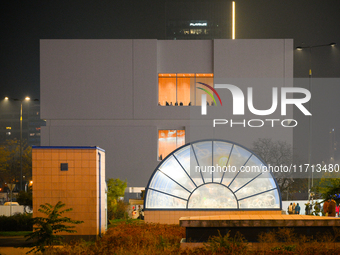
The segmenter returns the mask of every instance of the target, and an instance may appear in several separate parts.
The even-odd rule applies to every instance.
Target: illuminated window
[[[11,127],[6,127],[6,129],[11,130]]]
[[[179,74],[170,73],[166,74],[158,74],[159,94],[159,105],[166,106],[176,106],[201,105],[201,95],[206,92],[200,89],[202,86],[200,82],[208,85],[214,88],[213,76],[214,75],[210,73],[206,74],[197,74],[191,73]],[[211,105],[211,103],[207,102]]]
[[[10,136],[11,134],[11,132],[6,132],[6,136]]]
[[[161,160],[163,159],[169,154],[177,148],[178,148],[185,144],[185,130],[159,130],[158,133],[158,159]]]

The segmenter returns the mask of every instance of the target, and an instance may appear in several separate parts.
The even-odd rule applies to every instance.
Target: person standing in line
[[[288,207],[288,214],[293,214],[293,206],[291,202],[290,205]]]
[[[330,199],[328,207],[328,216],[331,217],[335,217],[336,215],[336,203],[334,199]]]
[[[295,207],[295,214],[300,214],[300,207],[298,202],[297,205]]]
[[[327,199],[326,201],[324,201],[323,207],[323,211],[326,217],[327,215],[328,217],[328,212],[329,202]]]

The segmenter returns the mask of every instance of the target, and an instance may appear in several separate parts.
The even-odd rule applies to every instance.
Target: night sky
[[[36,1],[6,1],[1,4],[1,51],[0,60],[1,84],[0,97],[7,95],[18,98],[27,95],[34,97],[39,97],[39,39],[156,39],[165,39],[165,0],[151,1],[108,1],[104,0],[100,1],[79,0],[75,1]],[[236,4],[236,38],[243,39],[266,38],[294,38],[295,46],[326,44],[332,42],[340,42],[340,0],[314,0],[310,1],[292,0],[279,1],[267,0],[238,0]],[[313,77],[340,77],[340,57],[339,52],[328,61],[324,61],[322,54],[324,49],[313,51],[316,66]],[[295,77],[308,77],[308,61],[295,55]],[[226,19],[230,18],[226,12]]]
[[[122,1],[104,0],[99,1],[81,0],[33,1],[2,1],[0,10],[1,27],[0,46],[0,73],[1,77],[0,98],[7,96],[14,98],[22,98],[28,94],[32,98],[39,98],[39,39],[165,39],[165,0],[149,1],[136,1],[126,0]],[[236,39],[243,39],[290,38],[294,39],[294,46],[305,46],[325,44],[337,42],[337,46],[333,50],[329,47],[313,48],[312,63],[313,77],[340,77],[340,0],[287,0],[283,1],[273,0],[237,0],[236,5]],[[334,88],[318,95],[320,105],[324,105],[325,109],[315,109],[315,113],[325,118],[315,128],[315,132],[325,133],[332,125],[340,128],[338,109],[340,105],[337,101],[340,89]],[[308,71],[310,63],[309,53],[306,51],[294,53],[294,77],[308,77]],[[319,139],[328,140],[327,135],[322,135]],[[230,13],[226,13],[226,19],[230,19]],[[198,4],[200,1],[189,1]]]

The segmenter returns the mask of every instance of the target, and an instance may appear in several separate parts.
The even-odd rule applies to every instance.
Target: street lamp
[[[22,181],[23,175],[22,170],[22,103],[25,101],[29,101],[30,99],[30,97],[25,97],[25,98],[21,100],[19,99],[11,99],[14,101],[20,101],[21,104],[20,109],[20,190],[22,190]],[[11,98],[5,97],[5,100],[9,100]]]
[[[335,47],[336,43],[332,42],[333,43],[319,45],[305,46],[299,46],[295,48],[299,51],[301,51],[305,49],[309,49],[310,57],[309,79],[309,90],[312,95],[312,50],[313,48],[326,47]],[[311,166],[311,162],[312,150],[311,146],[312,142],[312,114],[309,118],[309,137],[308,156],[308,161],[309,169]],[[313,171],[312,174],[312,185],[310,188],[310,178],[308,175],[308,200],[310,200],[311,194],[311,189],[313,186]],[[312,112],[312,100],[310,100],[309,103],[309,111]]]

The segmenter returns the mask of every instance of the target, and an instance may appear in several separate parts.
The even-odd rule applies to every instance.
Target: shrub
[[[238,232],[236,233],[234,237],[230,237],[230,230],[226,235],[222,236],[219,231],[219,235],[210,237],[206,245],[205,246],[208,251],[212,251],[215,254],[244,254],[246,253],[248,248],[247,246],[247,242],[243,236],[243,235]]]
[[[55,250],[50,250],[50,254],[85,254],[89,255],[94,254],[140,254],[160,254],[164,255],[169,254],[180,254],[180,241],[185,235],[185,229],[177,225],[149,224],[142,221],[131,221],[118,223],[114,226],[108,229],[108,230],[102,238],[91,244],[85,243],[84,241],[77,243],[66,245],[61,249]]]
[[[36,241],[33,244],[34,248],[29,252],[38,251],[45,252],[45,246],[49,246],[53,244],[60,244],[64,236],[56,235],[61,232],[75,233],[77,231],[74,230],[75,226],[71,226],[70,224],[79,224],[84,222],[72,220],[67,217],[62,217],[62,214],[66,212],[72,211],[72,208],[66,209],[62,211],[59,210],[66,205],[59,201],[54,207],[48,203],[43,204],[45,205],[40,205],[41,208],[37,210],[48,217],[37,217],[33,218],[34,228],[34,232],[25,236],[29,238],[27,240],[32,240]]]
[[[32,214],[16,214],[12,216],[0,216],[0,231],[32,231],[33,229],[33,225]]]
[[[128,203],[127,205],[124,201],[119,200],[111,210],[112,210],[112,218],[110,219],[128,219],[128,215],[127,211],[128,207]]]

